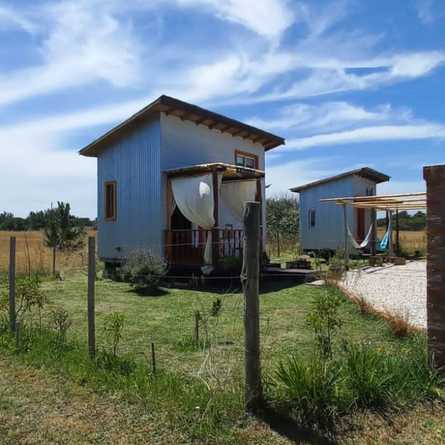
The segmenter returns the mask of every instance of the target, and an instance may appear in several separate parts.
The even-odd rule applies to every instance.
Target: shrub
[[[333,360],[323,360],[318,355],[308,362],[300,357],[294,355],[280,363],[273,382],[278,392],[280,399],[284,400],[285,404],[297,421],[303,424],[316,424],[320,426],[330,426],[337,415],[344,410],[347,405],[346,396],[339,391],[340,367]]]
[[[70,318],[68,312],[64,308],[59,306],[52,310],[50,314],[50,318],[52,327],[56,333],[56,337],[58,345],[64,345],[66,342],[66,337],[68,329],[72,326],[72,321]]]
[[[242,265],[242,258],[237,256],[225,256],[219,260],[219,266],[221,270],[222,271],[226,273],[237,274],[241,273]]]
[[[125,324],[126,319],[124,315],[120,313],[114,312],[105,316],[104,325],[104,332],[107,340],[110,344],[112,349],[112,353],[115,358],[117,355],[119,344],[122,338],[122,335]]]
[[[313,331],[319,353],[325,358],[332,358],[333,339],[337,331],[341,326],[342,322],[340,318],[338,309],[341,303],[341,297],[338,291],[332,287],[326,287],[325,292],[318,294],[313,301],[311,310],[306,319],[307,324]]]
[[[217,298],[217,299],[213,301],[212,306],[210,311],[210,315],[213,317],[217,317],[220,315],[222,308],[222,300],[219,298]]]
[[[394,383],[394,370],[391,362],[391,358],[382,351],[372,347],[364,343],[358,344],[345,344],[344,349],[345,354],[344,361],[344,371],[346,383],[352,394],[356,405],[360,407],[376,407],[383,406],[391,399]]]
[[[164,260],[154,254],[149,250],[136,250],[129,254],[122,269],[124,279],[132,284],[135,288],[149,292],[158,290],[161,279],[167,274],[167,266]]]

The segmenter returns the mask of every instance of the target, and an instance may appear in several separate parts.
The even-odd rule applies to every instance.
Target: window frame
[[[117,219],[117,181],[106,181],[104,184],[104,220],[108,222],[115,222]],[[108,195],[108,191],[109,187],[112,187],[113,193],[113,204],[112,202],[113,207],[112,209],[113,211],[111,216],[107,216],[110,214],[108,205],[109,205]]]
[[[259,168],[259,158],[256,154],[240,150],[236,149],[238,150],[235,150],[235,165],[238,167],[250,168],[257,169]],[[254,167],[248,167],[245,165],[240,165],[236,162],[238,157],[248,158],[253,160],[254,162]]]

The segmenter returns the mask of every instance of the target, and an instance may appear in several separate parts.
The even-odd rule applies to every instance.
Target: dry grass
[[[24,273],[35,273],[46,274],[51,272],[52,266],[52,250],[45,246],[43,233],[39,231],[15,232],[0,231],[0,272],[6,272],[8,268],[9,258],[9,241],[11,236],[15,236],[17,240],[17,271],[19,274]],[[74,252],[57,252],[57,270],[62,271],[73,271],[86,266],[87,262],[87,254],[86,249]],[[94,235],[94,232],[89,233]]]
[[[424,229],[420,231],[400,231],[400,246],[403,251],[413,255],[417,251],[422,253],[426,252],[427,242],[426,233]],[[378,237],[381,239],[386,229],[380,228],[378,230]],[[395,243],[395,231],[393,234],[394,241]]]
[[[384,311],[382,315],[388,323],[392,333],[395,337],[404,338],[414,333],[419,330],[411,324],[408,313],[401,314],[395,313],[389,313],[388,311]]]
[[[357,305],[361,314],[364,315],[372,316],[383,319],[386,321],[391,332],[396,338],[405,338],[417,332],[421,332],[422,330],[411,323],[409,319],[409,315],[407,312],[403,313],[394,313],[387,310],[380,310],[373,307],[367,300],[341,285],[337,282],[332,283],[340,289],[342,293],[350,299],[353,303]]]

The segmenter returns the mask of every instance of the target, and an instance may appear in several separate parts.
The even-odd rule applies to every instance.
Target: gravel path
[[[387,311],[394,314],[407,315],[410,322],[414,325],[422,328],[426,328],[426,261],[412,261],[403,266],[385,265],[381,267],[368,267],[348,272],[343,283],[343,285],[357,295],[366,299],[374,308]]]

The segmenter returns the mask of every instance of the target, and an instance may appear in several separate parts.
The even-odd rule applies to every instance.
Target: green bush
[[[235,256],[226,256],[222,258],[221,258],[218,263],[220,270],[225,273],[236,274],[241,274],[242,264],[243,261],[241,257]]]
[[[345,410],[346,401],[341,391],[340,381],[341,377],[341,369],[336,362],[329,360],[322,360],[318,355],[308,362],[295,354],[279,364],[274,381],[279,399],[283,402],[286,409],[290,411],[297,421],[303,424],[316,424],[320,426],[330,426],[337,415]]]
[[[424,335],[408,340],[404,346],[387,350],[364,343],[345,343],[336,355],[335,360],[322,358],[318,353],[309,359],[293,356],[280,363],[271,384],[272,398],[278,406],[283,406],[302,424],[324,428],[333,426],[338,416],[351,414],[357,409],[389,409],[437,398],[443,398],[442,386],[444,382],[429,365]]]
[[[122,271],[124,280],[129,282],[137,289],[141,291],[152,292],[158,290],[161,281],[167,272],[167,266],[164,260],[154,254],[149,250],[135,250],[129,254],[122,268]]]
[[[117,357],[118,348],[122,338],[126,319],[125,315],[117,312],[113,312],[105,316],[104,324],[104,328],[103,328],[106,340],[111,347],[112,353],[114,357]]]
[[[339,309],[342,299],[338,291],[332,287],[327,287],[325,291],[319,294],[313,301],[312,308],[306,319],[307,325],[312,329],[318,350],[323,358],[331,358],[333,350],[333,343],[335,335],[342,324],[339,313]]]

